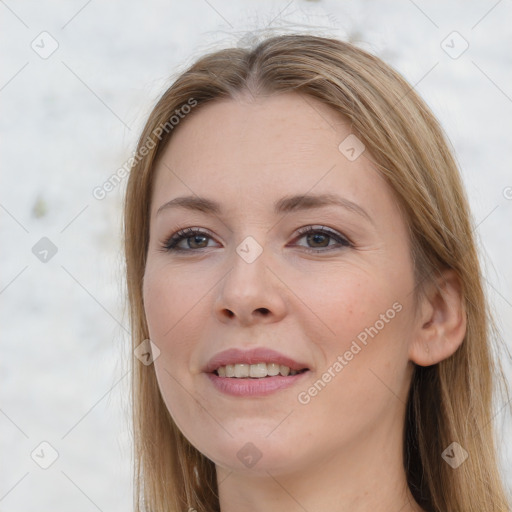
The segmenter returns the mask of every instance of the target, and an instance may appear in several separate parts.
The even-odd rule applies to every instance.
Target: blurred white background
[[[510,0],[449,1],[305,0],[265,1],[191,0],[184,2],[117,0],[28,1],[0,0],[0,48],[3,63],[0,72],[2,183],[0,191],[0,223],[3,241],[0,284],[2,339],[0,363],[0,511],[124,511],[132,509],[131,440],[129,419],[128,320],[123,305],[123,268],[121,246],[121,205],[125,182],[99,200],[93,196],[94,187],[101,186],[132,154],[146,115],[174,77],[202,53],[220,47],[238,44],[245,32],[269,26],[279,31],[307,30],[357,42],[399,70],[425,99],[444,126],[460,164],[477,227],[489,293],[506,343],[511,347],[512,323],[512,171],[512,41]],[[500,444],[505,481],[512,488],[511,421],[502,401],[496,405],[496,425],[505,427]],[[509,380],[512,371],[503,357]]]

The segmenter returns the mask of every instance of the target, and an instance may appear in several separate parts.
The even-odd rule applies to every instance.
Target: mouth
[[[249,350],[244,350],[237,348],[232,348],[216,354],[205,366],[203,370],[213,388],[225,395],[241,397],[262,397],[290,387],[305,379],[312,369],[310,364],[297,361],[291,357],[266,347],[256,347]]]
[[[238,379],[266,379],[279,376],[284,377],[292,376],[309,371],[309,368],[293,369],[285,365],[273,362],[261,362],[254,364],[237,363],[220,366],[211,373],[219,377]]]

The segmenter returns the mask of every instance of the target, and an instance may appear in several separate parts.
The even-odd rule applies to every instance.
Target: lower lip
[[[309,370],[304,372],[296,374],[292,376],[278,376],[262,378],[240,378],[220,377],[213,373],[206,374],[215,387],[220,391],[231,396],[266,396],[274,392],[288,388],[303,379],[309,374]]]

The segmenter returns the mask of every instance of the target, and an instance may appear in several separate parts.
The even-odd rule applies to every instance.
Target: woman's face
[[[160,390],[169,412],[187,439],[221,468],[238,471],[285,473],[309,468],[333,456],[355,456],[401,438],[404,409],[412,368],[408,353],[413,334],[413,270],[406,227],[389,187],[373,167],[346,121],[316,99],[291,93],[260,99],[221,100],[202,107],[178,126],[156,169],[151,208],[149,249],[142,290],[150,338],[161,352],[154,362]],[[308,369],[298,375],[255,378],[222,377],[210,374],[209,362],[224,350],[235,349],[245,352],[259,347],[264,351],[251,359],[248,354],[237,354],[243,366],[227,367],[228,374],[244,375],[249,363],[270,363],[253,367],[252,372],[277,372],[279,359],[270,349]],[[158,210],[167,202],[183,196],[216,202],[217,212],[190,201]],[[163,249],[173,234],[188,227],[201,233],[186,233],[173,249]],[[320,204],[324,194],[341,202]],[[302,201],[286,200],[293,196],[305,196]],[[299,231],[310,226],[313,233]]]

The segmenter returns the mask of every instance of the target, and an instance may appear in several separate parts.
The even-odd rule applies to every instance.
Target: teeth
[[[263,363],[258,363],[260,364],[254,364],[249,366],[249,376],[253,378],[259,378],[266,377],[268,374],[267,368],[267,364]]]
[[[250,369],[249,365],[247,364],[237,364],[235,365],[234,366],[234,376],[237,378],[245,378],[249,377]]]
[[[217,368],[217,372],[220,377],[241,378],[264,378],[268,376],[275,376],[280,375],[284,376],[293,375],[300,373],[296,370],[292,370],[288,367],[284,365],[280,365],[276,363],[259,363],[255,364],[231,364]]]
[[[268,363],[266,364],[267,370],[267,375],[274,376],[278,375],[280,371],[280,365],[276,363]]]

